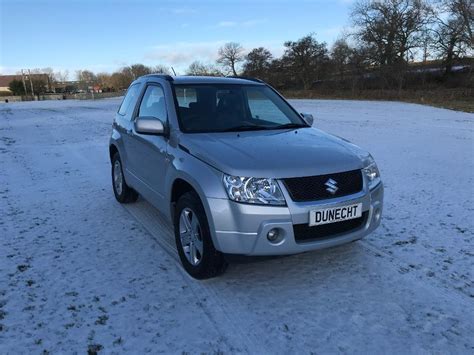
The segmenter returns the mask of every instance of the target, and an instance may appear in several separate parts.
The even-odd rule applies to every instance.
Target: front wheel
[[[205,212],[201,202],[197,194],[193,192],[189,192],[184,194],[179,198],[174,216],[174,224],[175,238],[179,256],[183,266],[188,273],[193,277],[197,279],[205,279],[217,276],[225,271],[227,264],[222,254],[214,248]]]
[[[112,159],[112,182],[114,194],[118,202],[122,203],[126,203],[135,202],[138,198],[138,193],[126,184],[124,176],[123,171],[122,163],[120,158],[119,153],[115,153]]]

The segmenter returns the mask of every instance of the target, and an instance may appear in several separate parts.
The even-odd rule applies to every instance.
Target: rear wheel
[[[114,194],[118,202],[122,203],[126,203],[135,202],[138,198],[138,193],[126,184],[123,172],[123,169],[119,153],[115,153],[112,159],[112,182]]]
[[[179,198],[174,216],[174,224],[175,238],[179,256],[183,266],[188,273],[193,277],[199,279],[211,278],[217,276],[225,271],[227,264],[222,254],[214,248],[205,212],[201,202],[196,193],[189,192],[184,194]]]

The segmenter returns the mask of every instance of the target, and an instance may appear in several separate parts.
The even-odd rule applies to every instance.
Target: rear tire
[[[206,279],[218,276],[226,270],[227,264],[222,253],[216,250],[213,244],[207,219],[206,214],[199,197],[195,192],[187,192],[180,197],[177,203],[174,215],[174,228],[177,250],[182,264],[185,270],[193,277],[197,279]]]
[[[112,184],[115,197],[118,202],[123,203],[128,203],[135,202],[138,198],[138,193],[133,189],[126,184],[121,160],[118,152],[113,155],[112,161],[112,171],[111,169],[112,176]]]

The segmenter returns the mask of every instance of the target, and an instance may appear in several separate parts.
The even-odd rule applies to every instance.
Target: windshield
[[[308,127],[300,116],[281,98],[271,89],[265,85],[207,84],[196,84],[192,85],[176,84],[174,88],[178,105],[178,112],[181,130],[188,133],[207,132],[222,132],[256,130]]]

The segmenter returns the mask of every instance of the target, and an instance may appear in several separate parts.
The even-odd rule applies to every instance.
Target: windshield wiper
[[[220,132],[230,132],[247,131],[266,130],[287,129],[302,128],[309,127],[309,126],[301,124],[291,123],[286,124],[273,126],[248,125],[243,125],[235,126],[221,130],[218,131]]]
[[[232,132],[245,131],[260,130],[264,130],[269,129],[269,127],[256,125],[237,125],[239,126],[235,126],[221,130],[217,131],[220,132]]]
[[[272,129],[284,129],[301,128],[306,128],[310,126],[306,125],[293,123],[289,123],[287,124],[280,125],[276,126],[273,126]]]

